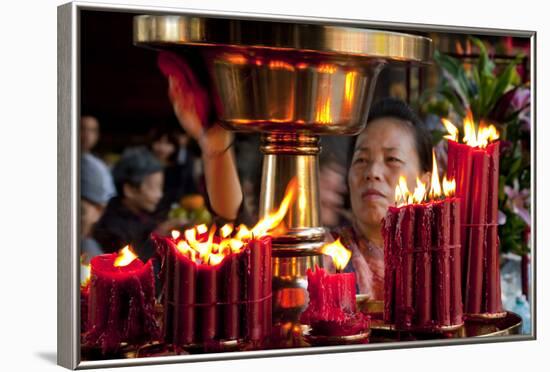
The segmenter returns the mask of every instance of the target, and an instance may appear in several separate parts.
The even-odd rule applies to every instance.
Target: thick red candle
[[[415,217],[416,234],[415,235],[415,246],[418,251],[415,255],[415,301],[416,299],[415,314],[416,324],[420,326],[430,326],[432,318],[432,232],[433,210],[431,204],[415,204],[414,208],[416,212]]]
[[[415,223],[415,211],[413,205],[409,205],[399,209],[396,225],[395,234],[396,247],[399,264],[395,274],[396,286],[395,306],[396,308],[396,324],[401,328],[409,328],[412,324],[414,313],[413,301],[414,289],[414,277],[413,279],[415,241],[414,237]]]
[[[481,312],[483,276],[483,264],[485,245],[485,232],[487,220],[487,203],[488,181],[488,174],[489,158],[485,150],[480,149],[473,152],[472,202],[471,215],[468,226],[470,232],[468,241],[467,272],[465,298],[465,313],[477,314]]]
[[[451,305],[450,259],[449,258],[450,253],[449,249],[450,241],[450,203],[448,199],[444,199],[433,203],[434,226],[438,226],[433,230],[434,248],[435,248],[434,257],[436,261],[434,268],[434,281],[435,285],[433,289],[434,299],[434,319],[436,324],[444,326],[451,325],[450,309]]]
[[[460,237],[460,200],[456,198],[449,199],[450,207],[450,267],[451,273],[450,277],[451,293],[450,315],[452,324],[460,324],[463,322],[462,317],[463,313],[462,292],[462,271]]]
[[[502,307],[500,283],[499,241],[498,240],[498,205],[499,183],[499,165],[500,143],[497,141],[488,145],[487,152],[489,156],[488,193],[487,220],[488,224],[486,238],[486,251],[485,284],[486,292],[483,311],[490,313],[497,313],[502,312]]]
[[[316,266],[314,272],[310,269],[307,270],[309,302],[307,309],[301,314],[301,322],[311,325],[311,335],[338,336],[342,336],[356,334],[366,329],[369,325],[369,318],[356,311],[355,288],[355,273],[343,273],[329,274],[323,269]]]
[[[119,257],[117,253],[96,256],[91,261],[91,277],[89,289],[88,318],[88,329],[86,337],[86,343],[101,346],[104,353],[117,350],[121,342],[133,344],[148,342],[157,338],[159,334],[154,315],[155,293],[153,268],[150,259],[145,265],[137,258],[124,266],[115,266],[115,260]]]

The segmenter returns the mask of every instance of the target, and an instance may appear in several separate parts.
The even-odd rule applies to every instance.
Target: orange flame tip
[[[131,251],[129,246],[127,245],[118,252],[118,255],[114,262],[114,266],[117,267],[121,267],[129,265],[132,262],[138,257]]]
[[[336,269],[340,271],[344,269],[349,261],[351,257],[351,251],[345,248],[340,241],[340,237],[337,240],[331,243],[326,244],[321,248],[321,252],[326,255],[332,256],[333,263]]]

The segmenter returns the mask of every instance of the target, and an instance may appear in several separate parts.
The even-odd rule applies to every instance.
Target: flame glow
[[[463,121],[463,126],[464,132],[463,143],[467,144],[468,146],[484,148],[492,141],[499,139],[499,134],[494,125],[487,125],[481,121],[476,134],[476,127],[471,110],[468,111]],[[442,122],[449,134],[443,137],[458,142],[458,128],[446,119],[442,119]]]
[[[397,206],[400,207],[411,204],[420,204],[426,201],[440,199],[442,195],[449,197],[454,196],[456,188],[456,184],[455,180],[448,180],[444,175],[443,182],[443,193],[442,190],[442,185],[439,178],[438,168],[435,156],[433,152],[433,166],[429,191],[426,184],[421,181],[417,176],[416,181],[416,185],[414,191],[410,192],[407,185],[407,181],[405,176],[400,177],[395,190],[395,201]]]
[[[134,261],[137,257],[130,249],[129,245],[127,245],[118,252],[118,255],[114,262],[114,266],[117,267],[121,267],[129,265],[130,263]]]
[[[89,284],[91,276],[91,271],[90,264],[86,265],[85,265],[81,263],[80,269],[81,269],[80,275],[81,277],[81,285],[82,287],[86,287]]]
[[[226,238],[232,233],[233,229],[233,225],[231,224],[225,224],[220,230],[220,236],[221,234],[222,238]]]
[[[340,241],[340,237],[337,240],[331,243],[322,246],[321,251],[323,254],[331,256],[335,267],[339,271],[344,269],[349,261],[351,257],[351,251],[345,248]]]
[[[268,231],[273,229],[278,226],[285,216],[290,206],[295,200],[297,195],[298,187],[297,179],[293,178],[289,183],[285,191],[285,195],[277,211],[269,214],[261,220],[253,227],[252,232],[253,236],[261,236],[267,234]]]
[[[443,191],[445,196],[447,197],[451,197],[455,195],[456,189],[456,184],[455,179],[449,180],[445,176],[443,179]]]
[[[432,150],[433,165],[431,178],[430,197],[431,199],[435,199],[440,197],[441,195],[441,184],[440,184],[438,168],[434,150],[433,152]]]
[[[214,223],[210,228],[203,224],[183,231],[183,238],[176,245],[177,250],[194,262],[210,265],[217,265],[223,261],[224,257],[232,253],[238,253],[246,247],[245,243],[254,238],[267,235],[275,236],[282,234],[287,230],[283,220],[290,207],[294,202],[298,193],[298,185],[295,177],[289,183],[285,192],[285,195],[278,209],[262,219],[251,229],[242,223],[236,228],[231,224],[225,224],[219,230]],[[175,230],[171,232],[174,239],[181,237],[181,233]]]
[[[172,230],[171,233],[172,238],[175,240],[177,240],[181,235],[181,233],[177,230]]]

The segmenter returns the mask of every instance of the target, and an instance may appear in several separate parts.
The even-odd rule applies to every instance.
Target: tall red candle
[[[498,220],[499,166],[499,150],[498,133],[493,125],[488,126],[481,124],[476,132],[471,111],[464,120],[464,144],[457,144],[458,130],[449,121],[443,120],[444,124],[454,140],[449,140],[448,164],[449,168],[457,178],[457,195],[461,200],[462,239],[463,289],[464,312],[468,315],[480,315],[486,313],[494,315],[503,314],[500,293],[499,245],[497,228]],[[471,174],[469,181],[459,180],[461,174]],[[463,155],[469,151],[470,157]]]
[[[451,325],[451,301],[450,252],[450,203],[448,199],[440,201],[434,202],[434,225],[438,227],[433,231],[433,236],[435,248],[434,257],[436,261],[434,277],[436,285],[433,289],[435,309],[434,315],[434,319],[438,325],[446,326]]]
[[[384,320],[389,323],[395,323],[395,303],[397,281],[396,278],[397,264],[394,262],[398,259],[397,254],[397,248],[393,246],[396,245],[394,237],[397,223],[397,217],[400,209],[390,205],[383,223],[382,233],[384,238],[384,279],[385,277],[384,286],[385,299],[384,302]]]
[[[463,310],[462,293],[462,270],[460,236],[460,200],[456,198],[453,198],[449,200],[450,206],[450,267],[451,273],[450,277],[451,293],[450,315],[452,324],[458,324],[462,323]]]
[[[486,292],[483,310],[488,313],[497,313],[502,312],[502,307],[500,283],[499,241],[498,240],[498,206],[499,184],[499,167],[500,143],[497,141],[488,145],[487,152],[489,156],[488,191],[487,222],[488,224],[486,238],[486,251],[485,284]]]
[[[415,255],[415,297],[416,301],[415,314],[416,324],[420,326],[430,326],[432,318],[432,231],[433,209],[431,204],[416,204],[414,207],[416,213],[415,218],[416,236],[415,234],[415,246],[418,251]]]
[[[91,277],[89,287],[88,320],[88,327],[85,340],[87,344],[100,346],[104,353],[116,351],[122,342],[137,344],[152,341],[160,335],[154,315],[155,294],[153,269],[151,259],[145,265],[137,258],[123,266],[115,266],[115,262],[120,254],[116,253],[96,256],[91,261]]]
[[[470,232],[468,239],[467,273],[466,284],[465,313],[477,314],[481,312],[483,276],[483,262],[485,246],[485,232],[487,220],[488,164],[489,166],[489,158],[485,150],[474,150],[473,157],[472,200],[471,216],[468,226]]]
[[[456,195],[461,201],[460,205],[461,227],[461,247],[467,247],[469,230],[467,228],[468,219],[470,215],[470,203],[472,172],[472,161],[473,147],[450,140],[448,142],[448,169],[447,173],[449,177],[456,179]],[[463,287],[465,284],[466,250],[461,250],[461,265],[463,268]]]

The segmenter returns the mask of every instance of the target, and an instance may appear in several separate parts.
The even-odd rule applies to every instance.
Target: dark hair
[[[122,197],[124,196],[123,191],[124,183],[138,188],[140,187],[145,177],[149,175],[164,170],[160,163],[148,149],[144,148],[135,148],[128,150],[124,153],[119,161],[115,166],[113,170],[113,176],[118,195]]]
[[[180,147],[179,142],[177,138],[177,126],[169,125],[170,124],[162,125],[155,125],[149,134],[149,143],[148,147],[152,152],[153,148],[153,143],[159,141],[165,137],[174,147],[174,153],[169,157],[168,162],[173,163],[177,159],[178,153]]]
[[[370,110],[367,122],[367,126],[376,119],[391,117],[411,123],[410,129],[413,131],[416,148],[420,164],[420,169],[424,172],[429,172],[432,168],[432,146],[431,137],[429,133],[426,129],[423,122],[413,110],[403,101],[395,98],[385,98],[375,103]]]

